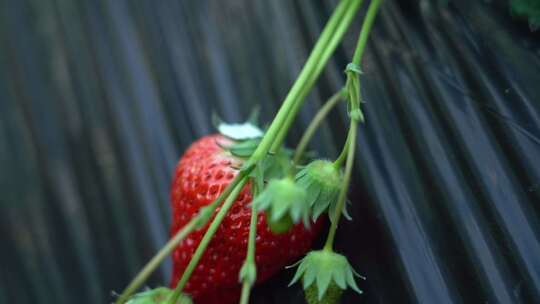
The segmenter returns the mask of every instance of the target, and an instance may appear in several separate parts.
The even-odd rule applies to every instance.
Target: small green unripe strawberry
[[[280,234],[288,232],[294,224],[290,216],[288,215],[284,216],[276,221],[271,220],[271,212],[266,212],[265,215],[268,226],[273,233],[276,234]]]
[[[301,279],[305,292],[306,299],[309,304],[334,304],[338,303],[342,291],[349,287],[359,293],[361,292],[356,284],[354,277],[358,276],[350,265],[345,256],[336,253],[329,249],[314,251],[309,252],[298,264],[298,268],[290,286]]]
[[[316,285],[317,284],[313,284],[304,291],[305,295],[306,302],[309,304],[335,304],[339,303],[339,301],[343,293],[343,290],[333,282],[331,282],[323,296],[319,301],[318,294],[318,289]]]

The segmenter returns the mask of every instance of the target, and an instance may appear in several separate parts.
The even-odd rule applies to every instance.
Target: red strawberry
[[[241,192],[217,231],[185,288],[185,292],[190,294],[196,304],[234,303],[238,301],[241,289],[238,279],[238,274],[245,258],[249,229],[252,196],[249,183]],[[178,164],[172,185],[171,197],[173,213],[171,233],[175,233],[189,221],[202,207],[211,203],[235,177],[243,160],[235,157],[221,147],[233,144],[233,141],[221,135],[209,135],[195,142],[185,153]],[[274,235],[268,228],[264,214],[260,213],[258,219],[256,245],[257,282],[262,282],[305,253],[311,246],[312,241],[320,229],[321,220],[317,222],[308,230],[300,223],[284,234]],[[189,262],[208,226],[192,233],[178,246],[173,255],[174,268],[171,285],[175,286]]]

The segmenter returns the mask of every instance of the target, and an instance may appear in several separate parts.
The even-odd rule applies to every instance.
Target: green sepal
[[[283,150],[276,154],[269,154],[263,159],[261,163],[263,170],[264,176],[264,180],[268,181],[272,179],[277,179],[282,178],[286,174],[291,162],[290,156],[290,152],[285,149],[281,149]]]
[[[243,158],[247,158],[251,156],[258,146],[260,142],[260,139],[250,139],[252,140],[247,140],[241,141],[229,146],[225,147],[231,154],[237,157]]]
[[[304,290],[308,290],[314,284],[317,290],[317,299],[321,301],[329,287],[333,284],[343,290],[350,288],[361,294],[362,292],[358,287],[355,280],[355,276],[359,276],[349,263],[346,257],[329,250],[310,251],[301,261],[298,265],[298,269],[289,285],[292,285],[302,279]]]
[[[348,206],[351,204],[349,200],[346,200],[345,205],[344,205],[342,210],[342,214],[347,220],[352,221],[352,218],[349,212],[348,211]],[[332,202],[334,203],[331,203],[328,210],[328,214],[331,221],[335,218],[336,214],[335,214],[337,206],[337,202]]]
[[[261,160],[257,161],[257,165],[263,168],[263,175],[265,181],[270,179],[283,177],[290,165],[291,161],[291,156],[293,153],[290,149],[282,148],[279,153],[272,154],[268,154]],[[247,159],[254,153],[260,143],[260,139],[255,139],[253,140],[248,140],[232,144],[223,148],[229,151],[233,155],[237,157]],[[246,162],[243,166],[251,165]]]
[[[364,122],[364,116],[360,108],[357,108],[350,111],[349,110],[349,115],[351,119],[356,120],[354,121]]]
[[[264,188],[264,170],[262,161],[259,161],[250,175],[253,181],[252,186],[252,192],[254,196],[255,196],[262,192]]]
[[[163,287],[153,289],[149,290],[138,293],[129,298],[126,304],[162,304],[166,303],[169,297],[173,292],[170,288]],[[193,304],[192,300],[185,294],[181,294],[176,304]]]
[[[352,63],[347,64],[346,69],[345,67],[345,72],[352,72],[358,74],[363,74],[363,71],[362,73],[360,65],[356,64]]]
[[[349,117],[353,120],[363,122],[364,118],[363,114],[360,108],[361,98],[359,76],[362,73],[359,66],[350,62],[346,67],[345,71],[347,78],[345,86],[347,93],[347,108]]]
[[[245,261],[239,273],[239,282],[241,283],[246,282],[250,284],[250,286],[254,286],[252,285],[256,282],[257,272],[255,262]]]
[[[351,203],[350,200],[347,199],[343,208],[342,213],[343,215],[347,220],[352,221],[352,218],[348,211],[348,207]]]
[[[305,189],[308,194],[307,201],[311,209],[312,220],[317,219],[323,212],[328,211],[331,219],[333,218],[332,213],[335,210],[339,194],[342,184],[342,176],[341,171],[334,166],[333,163],[325,160],[315,160],[298,172],[295,178],[298,185]]]
[[[285,178],[281,179],[271,179],[267,187],[254,199],[253,203],[258,211],[266,211],[270,223],[277,223],[287,216],[290,216],[292,222],[297,224],[301,219],[304,223],[307,227],[310,223],[308,222],[310,209],[306,202],[306,197],[307,195],[304,189],[296,184],[291,178]]]

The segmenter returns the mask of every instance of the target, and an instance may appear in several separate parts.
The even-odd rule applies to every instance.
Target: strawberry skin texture
[[[241,286],[238,280],[238,274],[246,255],[251,210],[250,203],[252,199],[251,188],[248,183],[239,195],[221,224],[185,287],[184,291],[192,296],[195,304],[226,304],[239,302]],[[200,139],[191,145],[180,160],[177,166],[172,184],[171,199],[173,214],[171,233],[173,235],[193,218],[201,207],[208,205],[222,192],[238,173],[238,169],[242,164],[242,160],[236,158],[222,148],[234,142],[221,135],[210,135]],[[295,225],[288,233],[276,235],[269,230],[263,212],[258,215],[256,247],[257,283],[262,282],[288,265],[307,252],[321,227],[322,220],[319,220],[308,229],[301,224]],[[188,235],[184,241],[173,252],[173,271],[171,287],[176,285],[209,225],[208,223],[205,227]]]

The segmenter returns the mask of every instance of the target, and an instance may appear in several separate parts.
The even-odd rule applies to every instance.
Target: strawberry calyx
[[[345,291],[348,287],[361,294],[362,292],[356,284],[355,277],[361,277],[354,270],[345,256],[334,252],[330,250],[322,249],[324,250],[313,251],[309,252],[303,259],[293,266],[298,265],[298,269],[289,286],[294,284],[301,279],[305,291],[309,290],[313,291],[314,286],[317,292],[316,300],[322,301],[324,297],[331,290],[333,302],[318,302],[321,303],[338,303],[339,298],[335,298],[336,292],[332,289],[338,288]]]
[[[280,179],[273,179],[269,182],[267,187],[256,197],[253,203],[257,210],[266,212],[267,218],[270,228],[277,228],[274,232],[278,233],[289,230],[290,226],[297,223],[302,220],[305,226],[309,225],[308,220],[310,211],[309,206],[306,202],[307,194],[305,190],[294,182],[293,178],[287,177]]]
[[[127,304],[157,304],[166,303],[172,293],[171,289],[164,287],[160,287],[148,290],[132,295],[126,303]],[[186,295],[182,294],[175,303],[178,304],[191,304],[193,303],[190,297]]]
[[[343,181],[342,173],[340,171],[332,162],[324,160],[315,160],[309,164],[296,174],[296,181],[298,185],[305,189],[307,196],[307,202],[311,209],[312,220],[314,220],[319,217],[322,213],[328,210],[331,218],[332,219],[335,212],[339,194]]]

